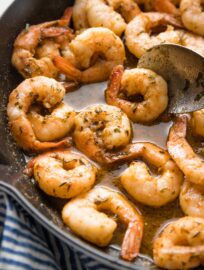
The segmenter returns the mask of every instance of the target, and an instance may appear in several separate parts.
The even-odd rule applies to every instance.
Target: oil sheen
[[[177,218],[183,215],[177,200],[163,207],[156,209],[142,205],[132,199],[122,188],[120,184],[119,177],[122,171],[127,168],[128,164],[124,164],[117,168],[107,170],[103,168],[99,174],[97,181],[97,185],[107,186],[120,192],[127,196],[132,202],[138,208],[142,214],[144,219],[144,235],[141,253],[147,256],[152,256],[152,241],[159,228],[169,220]],[[107,86],[107,82],[102,82],[104,83],[99,83],[82,86],[81,88],[73,92],[67,93],[65,98],[65,102],[69,105],[73,107],[77,112],[88,106],[92,104],[105,104],[104,92]],[[167,122],[158,122],[148,125],[133,124],[133,142],[151,142],[165,149],[166,149],[166,142],[169,129],[172,123],[171,121]],[[111,244],[118,246],[120,245],[123,237],[124,228],[121,224],[118,229]]]

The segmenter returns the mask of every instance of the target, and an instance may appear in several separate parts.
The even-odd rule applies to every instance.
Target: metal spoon
[[[168,83],[169,103],[167,111],[170,113],[185,113],[195,111],[204,108],[204,58],[200,55],[193,51],[184,47],[178,45],[168,44],[164,44],[162,45],[156,46],[151,49],[144,54],[140,59],[138,63],[138,68],[145,68],[150,69],[154,71],[163,77]]]

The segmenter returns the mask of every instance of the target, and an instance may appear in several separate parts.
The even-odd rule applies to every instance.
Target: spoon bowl
[[[169,102],[167,110],[168,113],[186,113],[199,110],[204,108],[204,59],[202,56],[195,52],[182,46],[170,44],[162,44],[154,47],[145,53],[140,59],[138,63],[138,68],[145,68],[150,69],[160,75],[166,80],[168,84]]]

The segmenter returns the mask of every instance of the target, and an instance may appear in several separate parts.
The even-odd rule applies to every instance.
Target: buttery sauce
[[[123,165],[118,167],[111,170],[103,169],[100,171],[97,181],[97,185],[107,186],[113,189],[121,192],[127,196],[140,211],[142,213],[144,220],[144,235],[142,244],[141,253],[148,257],[152,257],[152,241],[159,228],[168,222],[168,220],[174,219],[182,216],[183,214],[179,206],[178,200],[175,201],[157,209],[145,206],[135,201],[123,190],[120,184],[119,177],[120,173],[126,168],[127,168],[128,164]],[[79,89],[73,92],[67,93],[65,98],[65,102],[71,106],[77,111],[79,111],[84,108],[92,104],[105,104],[104,91],[107,85],[107,81],[102,83],[99,83],[88,85],[83,86]],[[133,128],[133,141],[138,142],[145,141],[154,143],[159,146],[166,149],[166,141],[169,129],[172,123],[171,121],[163,123],[165,122],[156,123],[147,126],[138,124],[132,124]],[[112,246],[120,246],[122,239],[124,231],[124,227],[120,224],[116,234],[115,235],[112,242]]]

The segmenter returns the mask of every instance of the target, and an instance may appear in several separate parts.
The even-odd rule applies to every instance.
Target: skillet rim
[[[142,265],[142,262],[127,262],[123,260],[118,256],[117,258],[109,254],[105,251],[97,249],[93,246],[84,241],[82,242],[79,238],[75,238],[70,234],[59,227],[52,222],[37,209],[34,206],[23,194],[18,188],[11,184],[6,182],[3,178],[8,178],[16,173],[10,173],[13,161],[9,156],[8,160],[5,156],[9,154],[9,152],[2,156],[5,157],[6,161],[2,160],[0,154],[0,189],[15,199],[30,215],[44,227],[59,239],[73,248],[78,251],[109,267],[112,267],[112,269],[130,269],[141,270],[158,269],[152,263],[148,266]],[[4,21],[6,21],[7,16],[12,13],[15,9],[16,5],[20,5],[22,0],[14,0],[0,16],[0,25]],[[5,115],[3,116],[1,115],[0,117],[3,122],[5,122]],[[4,134],[0,134],[0,136],[5,136],[9,135],[4,132]],[[23,176],[20,172],[18,175],[19,179]],[[138,257],[143,261],[143,256],[141,255]],[[17,171],[22,166],[17,165]],[[8,144],[7,146],[5,142],[5,149],[8,149]],[[6,93],[7,98],[10,93]],[[21,157],[17,157],[17,159],[21,160]],[[114,252],[117,249],[113,248]],[[1,129],[0,132],[5,131]],[[21,82],[23,79],[21,76]],[[2,99],[1,101],[2,105],[3,103]],[[5,125],[3,129],[6,129]],[[0,153],[1,155],[1,148]],[[148,262],[147,260],[144,261]],[[1,90],[4,91],[4,89]],[[22,154],[22,152],[19,153]]]

